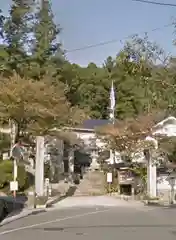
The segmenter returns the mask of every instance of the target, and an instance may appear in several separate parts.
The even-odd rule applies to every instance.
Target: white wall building
[[[153,137],[155,137],[157,135],[172,137],[176,136],[176,118],[172,116],[171,116],[156,124],[153,128]],[[165,200],[166,200],[170,199],[171,191],[171,185],[168,180],[169,178],[170,173],[168,172],[161,172],[157,177],[157,183],[156,187],[157,195],[164,199]],[[176,184],[174,187],[175,191],[176,189]]]
[[[108,156],[106,161],[111,164],[116,163],[118,163],[122,161],[119,153],[115,151],[115,154],[113,154],[111,148],[110,150],[108,145],[104,140],[103,142],[103,138],[98,138],[96,134],[96,128],[105,125],[109,124],[111,122],[108,120],[96,120],[90,119],[83,122],[83,125],[78,128],[75,128],[71,129],[77,136],[79,138],[84,141],[85,146],[91,149],[92,149],[92,159],[94,162],[95,164],[96,159],[98,156],[98,152],[109,151],[109,156]]]

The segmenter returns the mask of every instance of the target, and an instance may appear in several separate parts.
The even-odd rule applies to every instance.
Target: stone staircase
[[[94,196],[103,195],[105,194],[104,181],[104,176],[103,172],[97,171],[91,171],[86,173],[80,183],[77,187],[76,192],[75,190],[74,196]]]

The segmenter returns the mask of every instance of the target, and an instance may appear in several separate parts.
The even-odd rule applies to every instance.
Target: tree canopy
[[[170,58],[166,55],[163,49],[149,39],[147,35],[143,37],[136,35],[127,41],[119,52],[116,53],[116,57],[107,56],[102,66],[98,66],[93,62],[84,67],[74,63],[70,63],[66,58],[64,54],[64,48],[59,41],[59,37],[61,32],[61,27],[55,23],[51,3],[44,1],[42,7],[34,12],[30,3],[22,4],[22,1],[13,0],[7,17],[0,13],[0,33],[2,43],[0,47],[0,71],[1,75],[0,88],[0,112],[1,116],[7,119],[12,118],[29,128],[41,129],[47,129],[56,125],[76,125],[86,117],[98,119],[105,119],[109,118],[109,95],[112,79],[114,83],[116,101],[115,116],[123,126],[129,126],[129,119],[132,119],[131,126],[135,126],[140,116],[144,116],[147,127],[151,123],[146,116],[150,115],[154,110],[161,112],[166,110],[174,114],[176,105],[175,90],[175,57]]]

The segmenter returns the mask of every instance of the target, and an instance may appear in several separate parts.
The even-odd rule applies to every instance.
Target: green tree
[[[3,12],[1,8],[0,11],[0,37],[2,40],[4,36],[3,29],[5,17],[3,14]]]
[[[138,177],[139,181],[140,185],[139,183],[140,188],[138,189],[137,190],[139,194],[146,194],[147,192],[147,167],[145,166],[140,165],[142,164],[133,164],[133,167],[129,169],[136,175],[134,176]]]
[[[5,150],[6,151],[10,149],[10,136],[8,134],[0,133],[0,151],[2,154]]]
[[[30,32],[30,25],[29,23],[31,19],[31,8],[26,3],[25,5],[19,0],[12,0],[12,3],[9,12],[9,17],[6,18],[3,25],[4,40],[6,44],[5,49],[6,52],[5,63],[3,63],[3,74],[6,76],[13,74],[14,69],[19,75],[23,74],[23,68],[26,63],[25,61],[27,57],[26,51],[26,47],[28,42],[28,35]]]
[[[78,105],[82,107],[88,106],[91,118],[108,118],[109,113],[109,95],[112,79],[114,83],[116,97],[116,107],[115,116],[119,119],[124,119],[137,116],[144,113],[149,113],[154,109],[165,109],[167,105],[174,106],[174,97],[169,97],[166,93],[166,88],[171,95],[174,95],[173,88],[168,85],[171,80],[168,71],[165,70],[166,66],[164,64],[165,59],[164,56],[164,51],[156,44],[150,41],[147,36],[141,38],[138,36],[134,36],[133,38],[126,42],[122,50],[118,53],[116,58],[114,59],[110,56],[106,59],[102,67],[97,66],[93,63],[89,63],[87,67],[82,67],[78,65],[68,63],[64,65],[63,69],[60,73],[60,79],[66,84],[67,88],[66,94],[72,105]],[[163,65],[158,65],[158,61],[163,61]]]
[[[156,92],[158,88],[152,75],[152,69],[154,66],[151,59],[155,54],[154,50],[150,55],[150,48],[148,51],[148,45],[146,48],[146,39],[140,39],[136,38],[131,41],[127,41],[125,45],[123,50],[117,55],[115,68],[111,75],[114,80],[115,78],[115,86],[116,84],[118,103],[116,109],[116,115],[122,119],[136,116],[145,112],[151,112],[153,108],[156,108],[156,103],[158,103],[158,98],[156,98]],[[145,58],[145,56],[151,56],[151,58]],[[152,43],[149,44],[152,45]]]
[[[151,42],[146,34],[143,39],[137,35],[134,35],[131,40],[127,41],[127,42],[124,48],[129,54],[129,56],[132,56],[133,61],[139,65],[137,69],[138,78],[140,74],[140,80],[142,88],[139,92],[142,93],[143,97],[142,101],[144,105],[144,111],[151,112],[153,108],[161,109],[163,110],[169,107],[173,106],[174,94],[173,88],[170,88],[170,83],[172,82],[172,78],[170,74],[169,75],[170,70],[168,66],[168,60],[169,60],[168,56],[162,48],[155,42]],[[165,92],[167,88],[167,93]]]
[[[58,74],[62,64],[64,60],[64,53],[61,47],[61,45],[58,41],[58,35],[60,34],[61,30],[60,26],[55,24],[54,20],[54,16],[52,10],[50,1],[46,1],[42,0],[40,8],[37,11],[35,15],[35,22],[33,26],[33,30],[34,36],[33,43],[31,47],[31,52],[32,54],[31,59],[31,63],[30,68],[34,69],[33,70],[31,74],[33,74],[31,77],[38,79],[49,72],[54,76],[56,77]]]
[[[108,80],[108,75],[104,69],[96,66],[95,64],[91,63],[86,67],[81,67],[74,65],[72,65],[72,79],[69,84],[69,90],[68,95],[72,102],[77,105],[81,108],[83,108],[83,109],[88,107],[90,111],[90,117],[95,118],[107,118],[108,116],[109,96],[109,92],[110,84]]]
[[[109,72],[107,73],[111,73],[113,70],[115,65],[115,61],[110,55],[105,61],[103,67],[104,65],[104,68]]]

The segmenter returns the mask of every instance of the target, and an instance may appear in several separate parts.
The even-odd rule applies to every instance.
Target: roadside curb
[[[12,222],[16,220],[24,218],[31,215],[35,215],[37,214],[46,212],[46,209],[34,209],[32,210],[27,210],[23,212],[23,211],[20,213],[13,216],[8,217],[3,220],[0,224],[0,226],[2,226]]]
[[[61,194],[63,195],[56,196],[48,200],[46,204],[46,208],[48,208],[53,207],[51,206],[58,202],[62,200],[65,196],[65,194]]]
[[[153,206],[158,207],[171,208],[175,208],[176,206],[176,205],[172,204],[174,205],[172,205],[166,202],[152,201],[144,200],[141,202],[145,205],[143,206]]]

